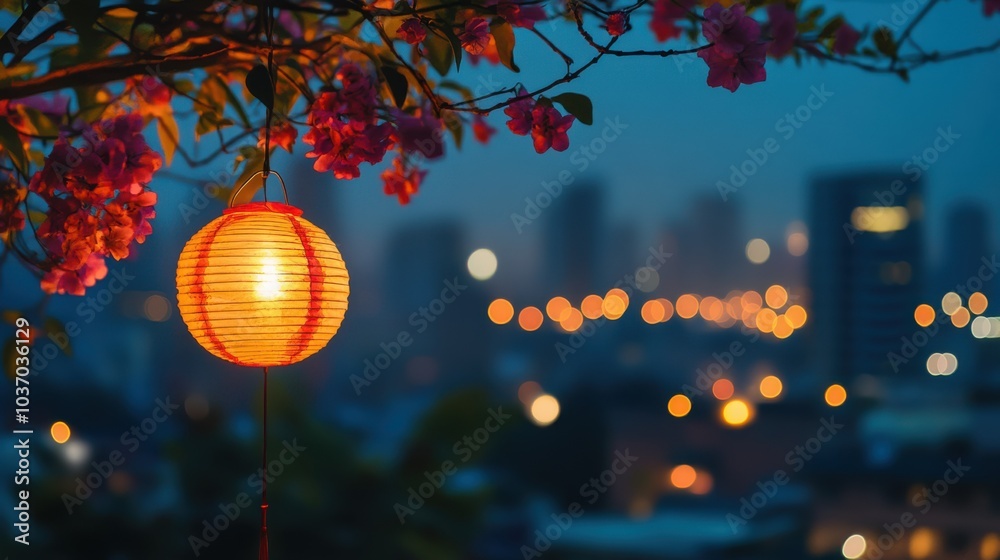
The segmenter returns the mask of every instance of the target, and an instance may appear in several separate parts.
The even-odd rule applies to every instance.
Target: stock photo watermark
[[[580,487],[579,494],[580,500],[570,503],[565,512],[553,513],[550,517],[552,522],[540,529],[536,529],[534,533],[534,541],[530,544],[521,545],[521,553],[524,560],[542,557],[544,553],[551,549],[553,543],[562,537],[571,528],[575,521],[583,516],[586,512],[586,506],[592,506],[618,482],[620,476],[624,474],[638,461],[639,457],[631,455],[628,448],[623,451],[615,451],[615,458],[610,466],[596,476],[591,478]]]
[[[402,355],[404,350],[412,345],[414,341],[414,335],[420,335],[427,331],[431,324],[444,314],[449,304],[454,303],[457,299],[469,286],[461,283],[458,277],[445,281],[439,297],[432,299],[426,306],[422,306],[408,317],[408,323],[414,330],[403,329],[394,337],[387,342],[381,342],[379,346],[381,351],[372,358],[366,358],[363,363],[364,367],[361,374],[351,374],[350,381],[356,393],[360,397],[363,388],[368,387],[379,378],[382,372],[389,368],[392,363]]]
[[[502,411],[502,406],[495,409],[489,409],[487,417],[482,426],[473,431],[472,435],[466,435],[452,446],[452,451],[457,460],[445,460],[437,470],[424,472],[425,481],[415,487],[411,486],[408,490],[405,504],[397,501],[394,505],[393,509],[400,523],[405,525],[407,517],[415,515],[445,484],[450,477],[458,473],[459,466],[468,462],[480,450],[487,444],[493,434],[499,431],[513,416]]]

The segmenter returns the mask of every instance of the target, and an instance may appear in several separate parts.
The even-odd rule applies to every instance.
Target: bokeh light
[[[713,383],[712,388],[713,396],[719,400],[726,400],[733,396],[735,389],[733,382],[725,378],[720,378]]]
[[[954,313],[961,307],[962,303],[961,297],[956,292],[949,292],[943,296],[941,306],[944,313],[950,316]]]
[[[763,264],[769,259],[770,253],[770,248],[766,241],[759,238],[755,238],[748,243],[745,250],[747,259],[754,264]]]
[[[689,319],[694,317],[699,311],[699,301],[696,295],[689,294],[683,294],[676,300],[676,312],[678,316],[684,319]]]
[[[519,401],[525,406],[529,406],[535,399],[544,392],[540,384],[535,381],[529,380],[521,384],[518,388],[517,393]]]
[[[759,391],[764,398],[773,399],[777,398],[781,393],[783,389],[783,385],[780,379],[776,376],[772,375],[768,375],[762,379],[759,385]]]
[[[845,558],[852,560],[859,558],[863,555],[867,547],[867,543],[864,537],[858,534],[855,534],[848,537],[844,542],[842,548],[842,553]]]
[[[672,303],[668,299],[664,298],[658,298],[657,300],[662,306],[664,310],[664,316],[661,322],[665,322],[670,320],[674,313],[674,307]]]
[[[680,418],[685,416],[692,410],[692,404],[689,398],[682,394],[676,394],[669,400],[667,405],[668,411],[672,416]]]
[[[622,290],[616,288],[608,291],[603,301],[602,308],[605,317],[611,320],[616,320],[622,317],[627,309],[629,302],[629,296]]]
[[[585,297],[582,302],[580,308],[583,316],[589,319],[596,319],[602,316],[603,312],[603,299],[594,293]]]
[[[665,311],[662,304],[659,300],[651,300],[644,303],[641,309],[641,316],[644,321],[649,324],[655,324],[663,321],[665,315]]]
[[[1000,536],[996,533],[988,533],[982,540],[980,546],[980,556],[982,560],[1000,560]]]
[[[560,413],[560,405],[557,399],[551,395],[543,394],[536,397],[532,402],[530,409],[531,418],[534,423],[540,426],[547,426],[553,423],[558,417]]]
[[[779,285],[772,285],[765,291],[765,300],[768,306],[776,310],[782,308],[787,303],[788,297],[786,289]]]
[[[563,320],[559,322],[560,326],[567,332],[575,332],[582,326],[584,318],[581,312],[574,308],[569,308],[565,314]]]
[[[808,316],[806,311],[801,305],[791,305],[786,311],[784,315],[790,322],[793,329],[798,329],[803,327],[807,321]]]
[[[975,338],[980,339],[988,337],[991,331],[991,323],[988,317],[979,316],[971,321],[971,332]]]
[[[59,444],[64,444],[70,439],[71,431],[68,425],[62,421],[57,421],[51,425],[50,432],[52,439]]]
[[[750,420],[752,416],[752,409],[748,403],[740,399],[734,399],[727,402],[722,409],[722,420],[728,425],[734,427],[740,427],[746,425]]]
[[[917,324],[922,327],[926,327],[933,323],[936,317],[936,313],[933,307],[927,304],[919,304],[914,312],[914,319]]]
[[[933,530],[926,527],[919,527],[914,530],[909,542],[909,555],[916,560],[921,560],[932,555],[937,547],[937,538],[936,534]]]
[[[807,235],[803,232],[793,232],[787,236],[787,249],[790,254],[797,257],[804,255],[807,251],[809,246],[809,241]]]
[[[689,489],[692,494],[699,495],[704,495],[710,493],[714,485],[714,480],[711,474],[704,470],[697,470],[695,482]]]
[[[970,322],[971,316],[968,309],[961,306],[951,314],[951,323],[957,328],[964,328]]]
[[[978,291],[969,296],[968,305],[969,310],[974,314],[979,315],[985,312],[988,305],[988,300],[986,296]]]
[[[536,307],[530,306],[522,309],[518,315],[518,321],[519,325],[523,330],[531,332],[538,330],[541,326],[544,320],[543,313]]]
[[[825,402],[830,406],[834,407],[838,407],[845,403],[847,398],[847,393],[845,388],[838,384],[833,384],[828,387],[825,392],[824,397]]]
[[[682,464],[673,468],[670,473],[670,481],[673,486],[679,489],[686,489],[691,487],[695,482],[697,478],[697,472],[691,465]]]
[[[148,320],[156,322],[162,322],[167,320],[171,314],[171,305],[168,299],[162,295],[158,294],[153,294],[146,298],[143,304],[143,313]]]
[[[550,299],[547,303],[545,309],[546,314],[549,319],[557,323],[563,321],[569,314],[571,307],[570,302],[565,298],[561,296],[557,296]]]
[[[474,251],[468,258],[467,263],[467,267],[470,274],[474,279],[482,281],[490,279],[496,272],[498,263],[495,254],[490,250],[485,248],[481,248]]]
[[[498,298],[491,303],[488,308],[488,316],[493,323],[500,325],[507,324],[512,320],[514,313],[513,305],[507,300],[502,298]]]

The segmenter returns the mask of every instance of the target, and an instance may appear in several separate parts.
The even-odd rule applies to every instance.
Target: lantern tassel
[[[263,387],[262,420],[263,427],[262,432],[262,469],[261,473],[262,485],[261,526],[260,539],[259,560],[268,560],[267,515],[268,504],[267,499],[267,404],[268,388],[267,390],[268,375],[268,367],[263,367],[264,377]]]

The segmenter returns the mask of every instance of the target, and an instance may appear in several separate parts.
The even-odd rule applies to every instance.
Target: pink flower
[[[420,109],[417,116],[411,116],[399,111],[395,111],[396,121],[396,140],[404,152],[411,153],[418,153],[428,159],[436,159],[444,155],[444,145],[442,136],[443,122],[434,116],[430,109]]]
[[[755,44],[760,37],[760,27],[757,21],[745,14],[745,6],[738,4],[726,9],[721,4],[715,3],[704,11],[705,20],[702,24],[702,31],[705,38],[719,48],[730,53],[739,53],[749,46]]]
[[[749,44],[739,53],[730,52],[718,45],[699,51],[698,56],[704,60],[709,67],[709,72],[707,82],[710,87],[723,87],[733,92],[742,84],[751,84],[766,80],[766,71],[764,67],[766,60],[766,44]]]
[[[510,0],[488,0],[485,4],[487,7],[496,6],[498,15],[508,21],[512,26],[533,29],[534,25],[537,21],[541,21],[547,18],[544,8],[538,5],[523,5],[518,2]]]
[[[793,48],[795,43],[797,18],[794,10],[790,10],[783,4],[780,3],[768,5],[767,11],[770,23],[770,29],[772,40],[769,49],[769,54],[776,57],[781,57],[790,52]]]
[[[1000,13],[1000,0],[984,0],[984,14],[988,17],[995,13]]]
[[[427,33],[426,29],[418,17],[411,17],[404,21],[400,26],[397,33],[407,44],[415,45],[420,43],[426,39]]]
[[[409,204],[411,196],[417,193],[421,182],[426,175],[426,172],[406,165],[400,157],[393,160],[392,168],[384,171],[381,176],[384,183],[384,192],[388,195],[396,195],[401,205]]]
[[[860,33],[848,24],[844,22],[836,31],[833,47],[833,52],[839,55],[844,56],[855,52],[856,47],[860,39]]]
[[[535,105],[534,99],[526,97],[508,105],[503,112],[511,119],[507,121],[507,125],[513,134],[524,136],[531,132],[532,122],[532,111]],[[516,94],[521,97],[527,93],[522,87]]]
[[[286,150],[287,152],[292,153],[292,147],[297,137],[297,129],[290,123],[287,122],[271,127],[270,141],[273,146],[280,147]],[[260,131],[259,136],[258,147],[264,148],[266,144],[266,135],[264,130]]]
[[[693,6],[696,0],[656,0],[653,11],[653,15],[650,23],[650,27],[654,33],[658,41],[662,42],[671,39],[679,37],[683,31],[677,26],[678,20],[687,16],[689,11]]]
[[[86,263],[77,270],[65,270],[57,266],[46,272],[41,281],[41,288],[47,293],[69,294],[80,296],[84,295],[86,287],[91,287],[95,285],[97,280],[102,280],[108,273],[104,258],[96,254],[91,254]]]
[[[468,53],[475,55],[479,55],[483,53],[489,44],[490,37],[489,24],[483,17],[475,17],[465,21],[465,31],[461,34],[460,38],[462,46]]]
[[[628,19],[626,14],[620,11],[616,11],[608,16],[605,23],[606,30],[610,36],[615,37],[621,36],[627,30],[628,24]]]
[[[482,144],[487,144],[491,138],[496,133],[496,129],[489,125],[489,123],[480,115],[474,115],[472,127],[475,139]]]
[[[552,106],[537,103],[532,111],[532,136],[534,143],[534,147],[537,153],[543,153],[550,148],[560,152],[564,151],[568,148],[569,142],[567,132],[572,125],[575,119],[572,115],[563,116]]]

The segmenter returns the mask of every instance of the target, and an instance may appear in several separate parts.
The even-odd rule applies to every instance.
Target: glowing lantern
[[[191,333],[200,345],[216,356],[239,365],[261,367],[293,364],[322,349],[339,329],[348,305],[348,273],[337,247],[323,231],[301,217],[302,211],[292,206],[270,202],[253,202],[226,209],[224,215],[212,221],[189,240],[180,256],[177,272],[179,310]]]

